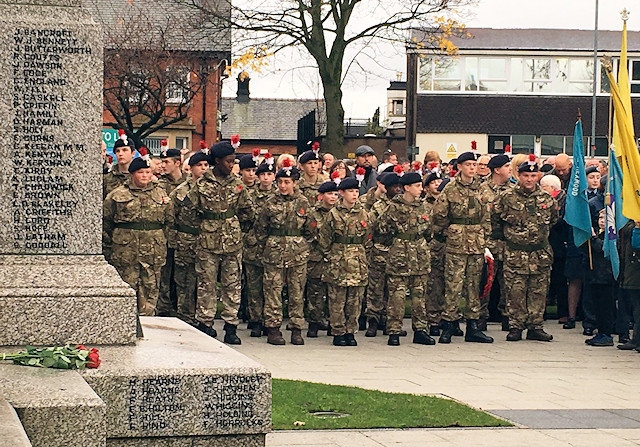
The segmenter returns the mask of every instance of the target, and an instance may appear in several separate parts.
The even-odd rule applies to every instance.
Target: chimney
[[[250,80],[248,73],[243,71],[243,72],[239,73],[237,79],[238,84],[237,95],[237,99],[236,97],[238,103],[248,103],[250,100],[249,84]]]

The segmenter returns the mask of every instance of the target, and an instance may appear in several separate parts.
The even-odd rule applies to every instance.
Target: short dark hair
[[[392,156],[396,155],[397,158],[397,154],[389,150],[388,150],[384,152],[382,156],[382,162],[384,163],[389,162]]]

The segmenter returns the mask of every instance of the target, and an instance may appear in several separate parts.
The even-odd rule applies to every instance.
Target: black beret
[[[487,165],[489,169],[499,168],[502,167],[507,164],[511,162],[508,156],[503,154],[499,154],[492,157],[489,161]]]
[[[189,156],[188,163],[189,166],[193,166],[201,162],[202,161],[208,161],[209,154],[202,151],[198,151],[190,157]]]
[[[449,177],[445,177],[439,186],[438,185],[437,191],[440,192],[441,192],[444,188],[451,180],[451,178]]]
[[[288,168],[283,168],[279,170],[276,174],[276,179],[279,178],[290,178],[297,181],[300,177],[300,173],[298,169],[295,167],[292,167]]]
[[[406,173],[401,177],[400,178],[400,184],[405,185],[410,185],[415,183],[419,183],[422,184],[422,178],[419,173],[415,172],[408,172],[410,173]]]
[[[386,172],[382,177],[382,179],[379,178],[382,176],[378,176],[377,180],[380,180],[382,184],[386,187],[389,187],[395,185],[400,184],[400,177],[394,172]]]
[[[585,172],[587,176],[590,174],[595,172],[599,173],[599,169],[595,166],[588,166],[585,171]]]
[[[457,159],[457,163],[460,164],[467,161],[476,161],[476,154],[470,151],[461,154]]]
[[[540,168],[540,172],[546,173],[547,174],[552,173],[553,170],[554,172],[554,168],[552,165],[544,163]]]
[[[212,145],[209,156],[209,164],[213,166],[215,158],[223,158],[227,156],[231,155],[235,153],[235,149],[229,141],[222,141]]]
[[[538,172],[539,170],[537,163],[530,164],[528,161],[524,161],[526,162],[521,163],[518,168],[518,173],[529,172]]]
[[[329,192],[337,192],[338,190],[338,185],[333,181],[326,181],[319,186],[318,191],[321,195],[322,194]]]
[[[425,186],[438,179],[442,179],[442,174],[439,172],[432,172],[425,178],[423,183]]]
[[[256,171],[256,175],[260,174],[261,173],[266,173],[268,172],[275,173],[275,168],[273,163],[270,164],[265,162],[263,162],[257,167]]]
[[[345,177],[340,183],[338,186],[338,190],[357,189],[359,189],[359,181],[356,179],[352,177]]]
[[[253,156],[249,154],[245,155],[243,155],[239,160],[239,166],[241,170],[246,169],[257,168],[257,166]]]
[[[321,161],[321,159],[318,153],[314,151],[310,150],[305,152],[300,156],[299,161],[300,164],[304,164],[312,160]]]
[[[133,159],[129,166],[128,171],[129,173],[133,173],[138,170],[141,169],[146,168],[150,168],[150,161],[141,157],[138,157]]]
[[[173,148],[168,150],[160,152],[160,158],[163,159],[172,158],[176,158],[180,159],[181,158],[181,154],[180,150]]]
[[[127,147],[131,148],[132,151],[135,150],[135,145],[133,141],[129,139],[128,139],[126,143],[123,139],[118,139],[114,144],[114,148],[113,146],[114,152],[116,148],[123,147]]]

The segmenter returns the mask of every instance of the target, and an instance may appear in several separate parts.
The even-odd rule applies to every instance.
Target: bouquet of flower
[[[14,364],[28,366],[63,369],[82,369],[89,368],[93,369],[98,368],[101,362],[98,351],[95,347],[90,349],[83,345],[77,345],[75,348],[68,345],[63,346],[38,348],[27,346],[25,350],[14,354],[0,354],[0,360],[11,360]]]

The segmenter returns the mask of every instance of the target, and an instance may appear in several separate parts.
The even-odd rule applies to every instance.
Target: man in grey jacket
[[[376,179],[378,175],[377,171],[374,169],[373,162],[375,158],[375,152],[369,145],[361,145],[355,150],[356,162],[356,170],[361,167],[365,171],[364,178],[360,183],[359,190],[361,195],[363,195],[370,189],[377,186]]]

